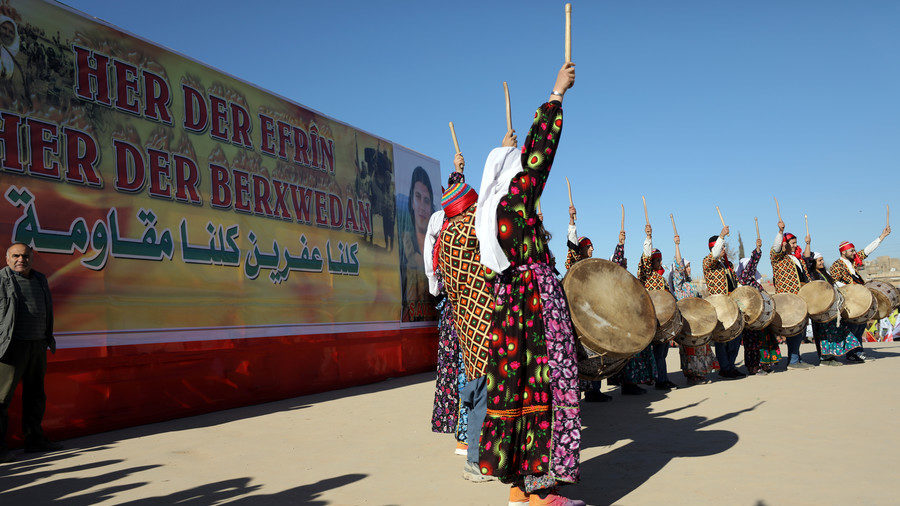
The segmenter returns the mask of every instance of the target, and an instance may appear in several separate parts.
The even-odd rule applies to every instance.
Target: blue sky
[[[637,265],[644,224],[641,195],[646,196],[657,245],[669,262],[673,254],[669,213],[676,214],[684,256],[697,264],[708,251],[706,240],[721,228],[714,206],[719,205],[736,239],[739,230],[748,246],[755,238],[753,218],[759,216],[765,251],[777,230],[773,195],[778,197],[788,230],[803,236],[803,213],[808,214],[814,249],[833,262],[839,241],[850,240],[860,248],[879,235],[885,224],[885,203],[895,208],[895,222],[900,226],[900,141],[900,67],[895,59],[900,50],[900,3],[891,1],[844,2],[823,0],[742,2],[649,0],[573,2],[573,59],[577,65],[576,83],[564,102],[565,125],[558,155],[542,201],[546,226],[555,235],[551,246],[558,257],[564,257],[568,205],[564,175],[572,180],[580,234],[591,237],[598,256],[609,256],[617,239],[621,202],[626,206],[627,255],[632,268]],[[444,178],[451,171],[453,150],[446,122],[454,121],[467,165],[468,182],[478,188],[484,159],[506,131],[502,82],[509,81],[514,126],[523,138],[535,108],[547,97],[563,59],[563,2],[373,2],[369,1],[291,2],[182,1],[122,2],[71,0],[66,4],[338,119],[441,160]],[[900,257],[900,227],[874,253]],[[768,275],[772,268],[763,260],[760,271]]]

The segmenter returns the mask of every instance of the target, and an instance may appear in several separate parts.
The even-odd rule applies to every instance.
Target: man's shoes
[[[797,362],[795,363],[789,363],[787,367],[791,369],[806,369],[813,368],[814,366],[810,364],[803,362]]]
[[[672,389],[677,387],[677,385],[676,384],[672,382],[667,380],[668,381],[661,382],[657,382],[655,386],[655,389],[664,391],[668,391]]]
[[[647,391],[634,384],[628,384],[622,385],[622,395],[639,395],[646,394]]]
[[[730,369],[732,370],[721,371],[718,373],[720,377],[731,379],[736,379],[745,377],[746,375],[742,373],[735,369]]]
[[[848,362],[857,363],[861,363],[865,362],[865,360],[864,356],[862,357],[861,358],[859,353],[852,353],[852,352],[847,354],[846,358]]]
[[[462,477],[467,480],[478,483],[492,481],[497,479],[492,476],[482,474],[479,469],[477,465],[467,461],[465,465],[463,470]]]
[[[13,453],[7,449],[3,448],[0,448],[0,464],[5,463],[11,462],[11,461],[15,460]]]
[[[584,402],[607,402],[612,400],[612,397],[599,391],[593,390],[584,392]]]
[[[64,449],[63,445],[44,438],[36,441],[26,441],[24,449],[24,453],[35,453],[57,451]]]
[[[831,358],[826,358],[821,360],[819,365],[826,366],[842,366],[843,364],[838,361],[833,357],[829,357]]]

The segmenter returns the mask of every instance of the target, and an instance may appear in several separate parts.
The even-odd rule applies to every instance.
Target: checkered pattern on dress
[[[644,255],[642,255],[639,265],[638,274],[638,279],[648,291],[659,290],[663,290],[667,291],[668,287],[665,278],[660,274],[656,270],[652,269],[652,258]]]
[[[781,251],[770,250],[770,256],[773,273],[773,283],[777,293],[791,293],[798,294],[801,286],[800,278],[797,271],[797,267],[791,258],[791,254],[787,252],[787,248],[782,247]],[[808,277],[808,274],[805,262],[800,262],[800,267]]]
[[[834,281],[846,284],[861,284],[860,281],[862,278],[857,271],[857,277],[860,279],[855,279],[853,275],[850,272],[845,262],[839,257],[832,265],[829,271]],[[865,253],[861,251],[857,252],[857,254],[861,259],[865,259],[866,257]]]
[[[565,264],[565,268],[568,270],[573,265],[579,261],[587,257],[585,257],[579,252],[570,248],[568,251]]]
[[[444,275],[445,287],[448,297],[453,303],[456,330],[459,337],[467,377],[472,380],[485,374],[490,350],[489,345],[491,322],[494,304],[493,285],[488,279],[492,273],[480,263],[479,245],[474,228],[475,204],[461,214],[459,219],[450,223],[442,233],[440,239],[439,266]]]
[[[702,264],[708,295],[721,294],[727,295],[729,292],[728,287],[729,285],[728,280],[729,276],[733,282],[733,286],[737,286],[736,282],[737,278],[732,265],[728,265],[716,258],[710,252],[703,260]]]

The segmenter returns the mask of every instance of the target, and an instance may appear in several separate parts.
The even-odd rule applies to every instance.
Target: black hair
[[[408,211],[411,217],[413,216],[412,204],[414,187],[417,182],[421,182],[428,190],[431,201],[431,208],[429,214],[434,213],[434,198],[432,186],[428,174],[421,166],[417,166],[413,171],[408,196]]]
[[[708,243],[712,243],[718,240],[719,236],[720,235],[714,235],[709,238]],[[712,248],[712,246],[710,246],[710,251]]]

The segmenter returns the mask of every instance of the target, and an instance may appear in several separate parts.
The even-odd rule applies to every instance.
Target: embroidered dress
[[[735,281],[737,279],[731,262],[724,258],[716,258],[711,253],[703,259],[703,266],[704,278],[707,287],[707,291],[710,295],[717,294],[722,294],[727,295],[736,288],[737,284]]]
[[[479,465],[483,474],[496,476],[506,483],[523,480],[527,492],[554,486],[559,482],[576,482],[579,476],[580,420],[574,333],[562,289],[550,263],[549,251],[543,237],[538,237],[535,228],[537,221],[534,204],[542,192],[554,158],[562,124],[562,110],[559,102],[549,102],[539,108],[522,150],[522,171],[513,177],[497,208],[497,239],[511,265],[498,278],[490,342],[491,350],[487,371],[487,414],[482,430]]]
[[[437,368],[434,403],[432,417],[432,431],[440,433],[455,433],[458,440],[465,441],[465,432],[460,440],[458,428],[461,409],[465,409],[460,401],[461,387],[459,383],[459,376],[463,371],[460,366],[459,342],[454,329],[451,303],[445,298],[437,307],[440,312]]]
[[[760,369],[769,370],[768,364],[772,363],[773,357],[775,362],[780,358],[780,352],[777,340],[768,338],[766,329],[758,330],[745,328],[743,336],[744,354],[744,361],[749,373],[756,374]],[[754,249],[746,266],[742,270],[737,280],[740,285],[751,286],[762,292],[763,288],[756,279],[758,263],[761,258],[761,250]],[[763,355],[767,357],[770,362],[762,364]]]
[[[679,351],[681,368],[685,376],[690,379],[699,379],[720,368],[716,359],[711,345],[707,344],[699,347],[692,347],[679,344]],[[692,297],[699,297],[699,293],[688,278],[683,265],[676,262],[673,265],[671,281],[673,294],[676,300]]]
[[[781,357],[780,349],[778,339],[772,331],[770,327],[765,328],[767,329],[763,329],[763,335],[760,344],[760,363],[763,368],[777,364]]]
[[[438,265],[442,273],[447,294],[455,309],[454,319],[457,334],[460,339],[460,350],[463,356],[467,378],[471,380],[482,376],[487,366],[489,351],[489,337],[493,307],[493,287],[489,280],[492,276],[492,272],[480,263],[479,247],[473,224],[475,215],[476,205],[472,205],[455,220],[451,221],[441,233],[439,244]]]
[[[842,356],[862,346],[859,339],[855,336],[843,325],[838,326],[836,320],[825,323],[813,322],[814,329],[821,338],[820,345],[823,358],[827,356],[836,357]]]
[[[789,293],[798,294],[801,286],[801,282],[808,278],[808,274],[805,262],[801,262],[795,263],[796,257],[787,252],[787,248],[783,245],[780,251],[777,251],[773,248],[770,253],[773,275],[773,283],[775,287],[776,293]]]
[[[668,290],[668,288],[664,274],[652,269],[652,260],[650,256],[642,255],[639,265],[638,278],[639,280],[648,291],[655,290]]]

